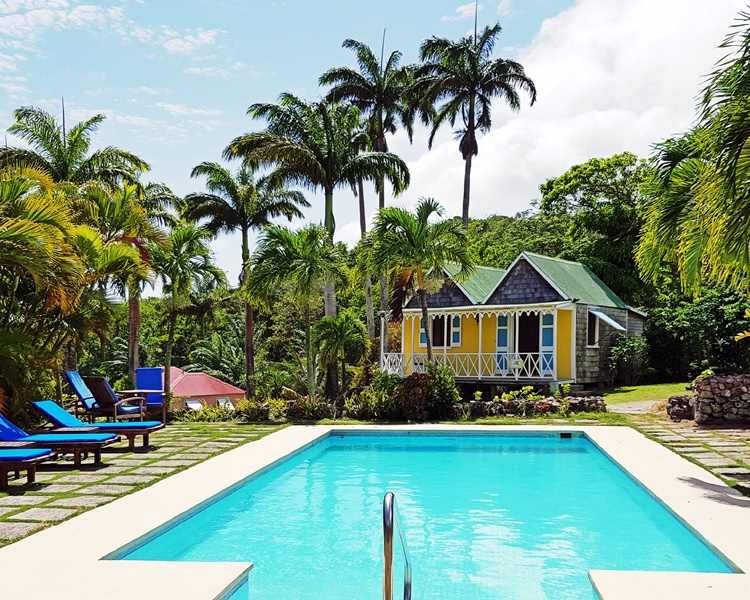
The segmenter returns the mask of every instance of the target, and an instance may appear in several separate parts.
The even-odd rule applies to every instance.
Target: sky
[[[12,123],[12,110],[23,105],[38,105],[60,116],[60,98],[64,96],[68,123],[102,112],[108,117],[95,137],[95,146],[114,145],[135,152],[153,167],[143,180],[164,182],[180,195],[202,190],[202,181],[189,179],[192,167],[205,160],[220,161],[223,148],[236,135],[263,127],[245,115],[250,103],[272,101],[287,90],[313,101],[322,96],[317,77],[331,66],[353,65],[351,53],[340,46],[343,39],[354,38],[379,49],[385,29],[385,51],[402,50],[405,62],[416,62],[419,43],[429,36],[457,38],[473,30],[474,4],[451,0],[315,0],[17,0],[0,0],[0,128],[4,130]],[[542,182],[589,158],[628,150],[646,157],[655,142],[685,130],[693,123],[696,97],[705,77],[721,54],[717,47],[746,1],[742,0],[484,0],[479,2],[479,27],[500,21],[503,29],[494,54],[520,61],[538,88],[538,102],[513,113],[499,102],[493,106],[493,130],[479,139],[479,154],[473,165],[471,215],[512,214],[530,207]],[[428,152],[426,131],[419,129],[412,144],[402,132],[390,138],[390,148],[409,163],[412,186],[398,198],[387,196],[387,204],[413,207],[420,197],[434,197],[445,206],[447,216],[460,214],[464,166],[451,130],[446,127]],[[339,189],[334,199],[338,239],[352,245],[359,237],[356,201],[349,189]],[[216,259],[234,281],[240,270],[239,235],[221,235],[213,244]],[[320,222],[324,214],[320,195],[309,192],[305,222]],[[373,190],[367,189],[368,220],[378,204]]]

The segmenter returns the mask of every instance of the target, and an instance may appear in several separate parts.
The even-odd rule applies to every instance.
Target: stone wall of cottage
[[[695,395],[694,402],[695,423],[750,421],[750,373],[741,375],[716,375],[696,380],[694,384]]]
[[[589,308],[593,308],[606,314],[624,326],[627,324],[628,335],[640,335],[643,329],[642,318],[634,319],[634,313],[623,309],[593,306],[578,304],[576,308],[576,375],[577,383],[583,384],[604,383],[608,380],[608,359],[609,351],[620,332],[603,322],[599,321],[599,343],[597,347],[587,347],[587,325]]]
[[[562,300],[561,296],[553,288],[526,260],[519,260],[497,289],[493,293],[487,301],[487,305],[498,305],[529,304],[551,302]]]

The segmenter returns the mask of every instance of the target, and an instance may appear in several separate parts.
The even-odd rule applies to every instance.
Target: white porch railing
[[[525,380],[554,379],[554,360],[552,352],[526,353],[498,352],[488,353],[444,353],[437,349],[433,354],[433,359],[437,362],[448,364],[457,378],[476,378]],[[425,372],[428,363],[426,353],[413,354],[411,364],[405,364],[404,355],[399,353],[384,354],[381,368],[386,372],[403,376],[416,372]]]

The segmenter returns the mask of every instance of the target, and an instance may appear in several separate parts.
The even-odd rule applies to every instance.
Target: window
[[[451,333],[451,322],[449,319],[446,326],[448,326],[447,337],[445,332],[446,320],[446,316],[434,316],[432,319],[432,327],[431,331],[432,341],[432,346],[441,348],[445,346],[446,336],[448,343],[448,347],[455,338]],[[420,336],[419,338],[420,346],[426,346],[427,342],[424,330],[423,320],[420,327]],[[460,345],[460,338],[461,334],[460,327],[460,317],[455,317],[459,319],[458,340],[458,345]]]
[[[599,340],[599,321],[597,317],[593,313],[589,312],[587,319],[587,346],[594,347],[598,346]]]
[[[423,317],[420,321],[419,336],[419,342],[420,346],[426,346],[427,344],[427,339],[425,329],[425,321]]]
[[[498,326],[497,333],[497,349],[506,352],[508,351],[509,343],[509,330],[508,315],[499,315],[497,319]]]
[[[554,314],[544,314],[541,317],[540,334],[541,368],[543,375],[550,375],[554,373]]]
[[[451,326],[451,346],[461,346],[461,322],[462,320],[460,315],[456,315],[452,317]]]

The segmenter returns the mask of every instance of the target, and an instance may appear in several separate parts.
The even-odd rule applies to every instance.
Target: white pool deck
[[[589,576],[603,600],[647,599],[672,600],[750,599],[750,502],[711,474],[632,429],[624,427],[596,426],[495,426],[427,425],[419,426],[292,426],[220,455],[141,490],[0,549],[0,598],[75,600],[142,600],[178,598],[182,600],[212,600],[220,598],[246,576],[250,563],[196,563],[101,560],[214,497],[240,481],[337,429],[364,431],[397,430],[459,432],[498,431],[507,433],[582,431],[744,573],[740,574],[716,574],[604,571],[592,571]]]

